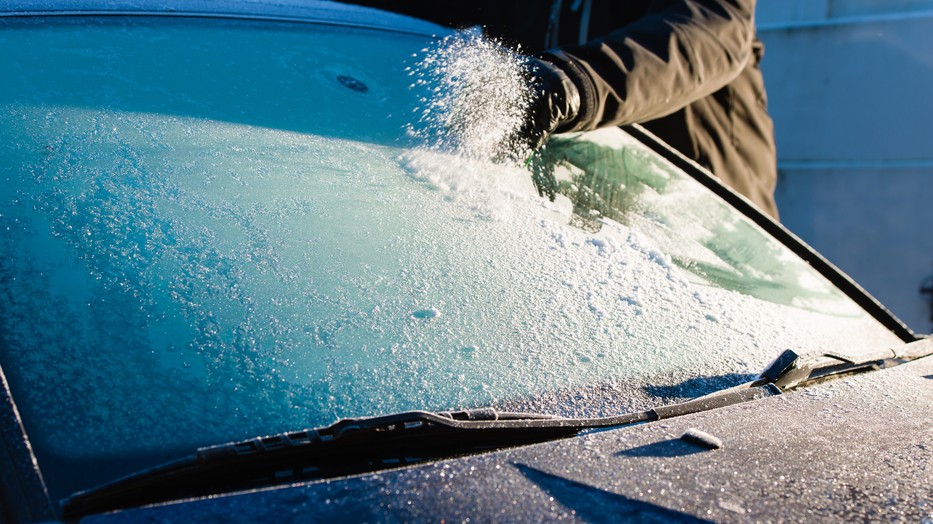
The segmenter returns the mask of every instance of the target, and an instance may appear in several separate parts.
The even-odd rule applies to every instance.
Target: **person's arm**
[[[576,86],[580,96],[580,110],[572,121],[562,123],[556,131],[590,130],[598,127],[649,121],[669,114],[724,87],[744,69],[751,56],[754,36],[754,0],[657,0],[646,16],[618,30],[580,46],[567,47],[544,53],[544,59],[552,62],[567,74]]]

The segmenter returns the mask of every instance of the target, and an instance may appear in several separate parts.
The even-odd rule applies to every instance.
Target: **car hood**
[[[933,401],[933,358],[928,357],[904,365],[826,383],[784,395],[644,425],[594,433],[570,439],[379,473],[176,503],[89,517],[81,522],[93,523],[239,520],[288,522],[293,521],[518,521],[605,520],[608,516],[641,519],[736,521],[780,520],[899,519],[915,522],[932,514],[933,419],[928,414]],[[680,439],[687,429],[697,429],[721,440],[719,450]]]

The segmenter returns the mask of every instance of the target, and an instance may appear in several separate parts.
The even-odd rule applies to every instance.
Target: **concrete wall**
[[[816,21],[865,16],[875,17],[919,12],[927,10],[933,10],[933,0],[758,0],[757,18],[759,25],[796,23],[808,21]]]
[[[780,178],[776,196],[784,224],[854,278],[917,332],[932,331],[930,302],[918,292],[921,282],[933,273],[933,0],[759,0],[758,15],[759,35],[767,47],[763,66],[769,94],[769,107],[776,124]]]

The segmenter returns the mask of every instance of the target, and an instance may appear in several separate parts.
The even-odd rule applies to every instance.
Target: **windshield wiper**
[[[137,473],[90,490],[79,492],[62,501],[63,517],[75,518],[94,513],[178,499],[239,491],[282,483],[330,478],[376,471],[405,465],[569,437],[585,430],[610,428],[670,418],[718,408],[783,393],[835,377],[888,367],[933,354],[933,339],[923,339],[897,348],[854,357],[838,354],[800,355],[790,350],[785,351],[754,381],[690,401],[612,417],[590,418],[564,418],[537,414],[500,412],[493,409],[481,409],[436,413],[417,411],[368,418],[344,419],[326,427],[281,434],[199,449],[193,455]]]
[[[686,402],[618,416],[595,418],[566,418],[524,413],[507,413],[486,409],[434,413],[417,411],[368,418],[344,419],[326,427],[281,434],[199,449],[193,455],[133,474],[93,489],[76,493],[62,501],[63,517],[69,519],[95,513],[178,499],[239,491],[282,483],[330,478],[381,470],[410,464],[568,437],[585,430],[615,427],[663,419],[713,409],[777,394],[781,391],[770,384],[749,386],[714,394]]]

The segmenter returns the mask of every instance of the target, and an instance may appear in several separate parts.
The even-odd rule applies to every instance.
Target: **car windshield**
[[[0,218],[0,360],[53,500],[190,452],[200,446],[332,423],[339,418],[398,412],[492,406],[570,416],[618,413],[681,400],[745,382],[783,350],[853,352],[900,344],[900,340],[781,244],[691,178],[618,128],[553,139],[545,153],[554,200],[540,195],[528,170],[419,147],[406,128],[420,100],[408,72],[431,38],[363,28],[284,22],[111,16],[106,18],[10,18],[0,22]]]

